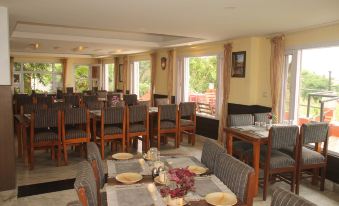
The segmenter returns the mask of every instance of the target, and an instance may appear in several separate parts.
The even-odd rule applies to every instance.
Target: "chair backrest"
[[[107,101],[117,100],[121,100],[122,93],[121,95],[121,93],[117,93],[109,92],[107,94]]]
[[[67,125],[83,124],[87,123],[88,110],[85,108],[69,108],[71,109],[66,109],[64,112],[64,124]]]
[[[36,97],[37,103],[40,104],[45,104],[49,106],[53,103],[53,97],[49,95],[37,94]]]
[[[316,143],[327,142],[328,136],[328,132],[329,128],[328,123],[322,122],[318,122],[316,123],[311,123],[303,124],[301,127],[301,132],[303,143],[304,144],[312,143]]]
[[[72,108],[72,105],[68,103],[59,102],[51,104],[51,107],[49,108],[59,110],[63,110],[67,109]]]
[[[32,104],[33,104],[33,100],[32,96],[30,96],[26,94],[16,94],[15,96],[16,104],[18,107],[18,109],[21,105]]]
[[[97,101],[97,96],[93,95],[84,95],[82,98],[84,103],[87,104],[89,102]]]
[[[129,123],[143,122],[147,120],[148,111],[147,111],[148,109],[146,105],[133,105],[135,106],[130,106],[128,107],[129,119]]]
[[[154,106],[156,107],[160,105],[163,105],[170,104],[169,99],[167,98],[157,98],[155,99],[154,100]]]
[[[179,108],[180,118],[183,117],[189,117],[195,115],[196,111],[196,103],[194,102],[182,102],[179,104]]]
[[[47,105],[41,104],[24,104],[26,105],[21,105],[20,112],[21,115],[26,114],[31,114],[31,113],[36,111],[37,110],[46,109],[47,107]]]
[[[79,96],[75,95],[64,95],[64,103],[70,104],[74,107],[79,107],[80,101],[80,100]]]
[[[268,117],[269,113],[255,113],[253,114],[254,118],[254,122],[264,122],[269,123],[269,119]]]
[[[201,161],[213,174],[216,164],[215,166],[216,158],[217,158],[219,154],[225,153],[226,151],[222,146],[211,140],[207,139],[204,144],[203,147],[202,152]]]
[[[92,167],[88,161],[84,161],[80,163],[79,162],[79,167],[74,184],[74,187],[77,192],[80,201],[82,205],[93,206],[97,206],[98,204],[98,199],[97,188],[95,179]]]
[[[88,109],[91,110],[102,110],[100,109],[104,108],[105,105],[104,102],[100,101],[87,101],[89,102],[85,102],[87,103],[85,104]]]
[[[160,121],[167,120],[172,121],[176,121],[177,111],[177,105],[173,104],[169,104],[167,105],[159,105],[158,108],[158,114]]]
[[[96,92],[98,98],[107,98],[107,91],[105,90],[100,90]]]
[[[69,94],[73,94],[73,87],[66,87],[66,93]]]
[[[137,103],[137,95],[135,94],[126,94],[124,95],[123,96],[123,100],[125,101],[126,105],[130,106],[132,105],[136,105]]]
[[[278,187],[274,189],[272,196],[271,206],[315,206],[317,205],[299,196],[294,194],[291,192],[281,188]]]
[[[297,144],[298,137],[299,133],[299,129],[298,126],[292,125],[288,126],[272,126],[270,130],[269,140],[269,146],[273,147],[271,148],[273,149],[294,148]]]
[[[254,169],[248,165],[227,154],[223,153],[224,154],[219,154],[216,160],[216,165],[214,173],[240,200],[247,205],[253,205],[248,203],[253,201],[253,196],[251,199],[251,190],[250,186],[254,184],[250,182],[254,177]]]
[[[58,127],[59,125],[59,121],[60,115],[59,111],[52,109],[39,109],[32,113],[31,119],[32,118],[34,118],[34,128],[43,128],[54,127]]]
[[[103,162],[97,145],[93,142],[88,142],[87,145],[87,160],[91,163],[95,176],[97,173],[97,179],[99,184],[98,186],[103,189],[105,182],[104,164]],[[95,161],[95,165],[94,163]],[[95,166],[97,167],[94,167]]]
[[[123,107],[110,107],[102,110],[102,114],[104,122],[104,124],[122,124],[124,121],[124,112],[125,108]]]
[[[250,114],[231,114],[233,115],[228,115],[228,126],[240,126],[253,125],[253,116]]]

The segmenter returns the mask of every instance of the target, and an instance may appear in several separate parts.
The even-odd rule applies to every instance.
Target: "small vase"
[[[172,197],[168,196],[166,198],[166,202],[168,206],[183,206],[184,204],[184,198],[182,197],[170,198]]]

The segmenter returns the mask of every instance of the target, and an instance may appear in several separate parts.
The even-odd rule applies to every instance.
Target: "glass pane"
[[[139,61],[139,99],[142,100],[150,100],[150,93],[151,75],[151,63],[148,59],[147,61]]]
[[[26,71],[46,71],[51,72],[52,70],[52,64],[36,63],[24,63],[23,66],[23,70]]]
[[[114,72],[114,64],[105,64],[105,89],[107,89],[109,91],[114,91],[114,79],[115,81]]]
[[[76,79],[75,82],[75,88],[76,92],[83,92],[85,90],[89,90],[89,87],[88,80],[84,79]]]
[[[14,63],[14,71],[21,71],[21,63]]]
[[[25,73],[24,76],[24,93],[26,93],[30,94],[35,87],[35,85],[34,78],[32,73]]]
[[[286,85],[285,89],[284,98],[284,120],[288,120],[292,119],[290,116],[291,91],[291,86],[292,64],[292,55],[288,55],[286,56],[287,60],[286,64],[287,74]]]
[[[61,77],[64,77],[60,74],[56,74],[58,75],[55,75],[55,79],[54,82],[55,80],[56,89],[62,89],[63,87],[63,78]]]
[[[75,88],[76,92],[81,92],[85,90],[89,90],[89,70],[90,70],[88,65],[77,65],[75,68]]]
[[[217,76],[217,56],[205,56],[203,57],[195,57],[189,58],[189,85],[188,100],[190,101],[197,102],[198,106],[198,112],[200,113],[214,116],[216,109],[216,98]]]
[[[62,73],[63,69],[63,67],[61,63],[56,63],[54,64],[55,70],[55,72],[60,73]]]
[[[35,89],[37,93],[43,93],[52,92],[52,74],[44,74],[38,73],[34,75],[35,81]]]

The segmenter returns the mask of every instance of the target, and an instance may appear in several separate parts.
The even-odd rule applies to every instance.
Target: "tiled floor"
[[[36,164],[35,169],[31,171],[26,168],[21,160],[17,160],[17,182],[18,186],[34,184],[74,178],[77,170],[77,163],[83,160],[77,152],[69,151],[69,164],[65,166],[56,167],[54,162],[50,159],[49,154],[44,151],[40,151],[35,154],[36,160]],[[47,193],[19,198],[9,196],[5,197],[4,193],[0,193],[0,205],[37,206],[43,205],[54,206],[65,205],[69,202],[77,199],[77,195],[73,189],[69,190],[65,190],[56,192]],[[313,202],[321,206],[335,206],[339,205],[339,193],[334,192],[327,190],[324,192],[320,192],[318,188],[311,185],[308,182],[304,182],[301,187],[300,195]],[[197,136],[197,141],[195,146],[193,147],[184,142],[179,149],[175,149],[170,145],[162,148],[161,153],[164,154],[185,154],[194,156],[200,160],[202,146],[205,139],[204,137]],[[259,206],[270,205],[270,196],[267,201],[262,201],[262,197],[260,193],[259,196],[255,198],[254,205]],[[276,183],[270,187],[272,188],[277,187],[283,187],[288,189],[289,186],[283,183]],[[107,153],[111,153],[108,150]]]

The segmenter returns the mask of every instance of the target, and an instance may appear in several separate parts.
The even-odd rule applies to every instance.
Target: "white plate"
[[[215,206],[231,206],[236,204],[237,203],[237,199],[235,195],[231,193],[223,192],[213,192],[215,193],[211,193],[207,195],[206,195],[205,199],[207,203],[208,203]]]
[[[133,184],[143,179],[142,175],[141,175],[137,173],[122,173],[120,174],[119,174],[115,177],[117,181],[118,181],[125,184]]]
[[[112,154],[112,158],[119,160],[126,160],[131,159],[133,158],[133,154],[127,153],[117,153],[113,155]]]
[[[208,170],[208,168],[200,167],[201,166],[191,165],[193,166],[189,166],[188,169],[189,171],[197,175],[200,175],[206,173]]]

